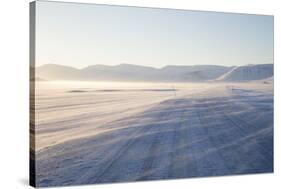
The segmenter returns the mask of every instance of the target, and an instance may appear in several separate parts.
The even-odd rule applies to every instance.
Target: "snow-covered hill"
[[[216,80],[220,81],[245,81],[260,80],[272,77],[273,75],[273,64],[262,64],[260,65],[253,65],[241,66],[235,67],[228,72],[223,75]]]
[[[231,67],[212,65],[180,66],[166,66],[162,68],[155,68],[146,66],[142,66],[130,64],[122,64],[114,66],[100,65],[95,65],[89,66],[83,69],[78,69],[66,66],[51,64],[47,64],[36,68],[36,77],[48,80],[73,80],[108,81],[132,81],[167,82],[191,82],[214,81],[242,81],[261,80],[273,76],[273,64],[253,65],[235,67]]]
[[[81,76],[80,70],[69,66],[65,66],[54,64],[46,64],[39,67],[36,67],[36,69],[35,73],[36,77],[41,78],[47,80],[78,80],[82,77]]]
[[[51,64],[47,64],[36,68],[36,76],[44,79],[51,80],[80,80],[103,81],[145,81],[168,82],[173,82],[196,81],[204,81],[211,80],[215,79],[228,71],[229,71],[229,67],[210,65],[184,66],[166,66],[159,69],[151,67],[145,66],[141,66],[129,64],[122,64],[115,66],[99,65],[95,65],[89,66],[83,69],[76,69],[71,67],[59,65]]]

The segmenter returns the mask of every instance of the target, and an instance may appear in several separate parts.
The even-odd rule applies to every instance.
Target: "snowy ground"
[[[153,84],[135,83],[131,84],[121,83],[70,83],[36,82],[36,156],[37,186],[50,186],[133,181],[208,176],[271,172],[273,171],[273,87],[272,82],[226,83],[186,84]]]

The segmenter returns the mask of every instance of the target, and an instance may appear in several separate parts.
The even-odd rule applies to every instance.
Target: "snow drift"
[[[251,65],[235,67],[228,72],[217,79],[219,81],[243,81],[260,80],[272,77],[273,75],[273,64],[262,64],[260,65]]]

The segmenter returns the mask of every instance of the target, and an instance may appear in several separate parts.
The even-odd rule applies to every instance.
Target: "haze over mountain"
[[[55,64],[46,64],[39,67],[37,67],[35,73],[37,78],[38,77],[43,79],[52,80],[79,80],[81,77],[80,70],[72,67],[59,65]]]
[[[273,76],[273,64],[262,64],[260,65],[250,65],[235,67],[233,68],[228,72],[221,76],[218,80],[225,81],[242,81],[259,80],[269,78]]]
[[[144,81],[167,82],[186,82],[215,81],[245,81],[265,79],[273,76],[273,64],[252,65],[231,67],[212,65],[179,66],[169,65],[162,68],[155,68],[146,66],[142,66],[130,64],[121,64],[116,66],[98,65],[94,65],[81,69],[77,69],[72,67],[53,64],[46,64],[36,68],[36,77],[38,77],[47,80],[60,80],[105,81]]]

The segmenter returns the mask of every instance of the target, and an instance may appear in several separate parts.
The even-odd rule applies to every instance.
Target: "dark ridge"
[[[66,91],[69,93],[77,93],[92,92],[136,92],[140,91],[149,92],[164,92],[175,91],[179,91],[176,89],[123,89],[125,90],[119,89],[106,89],[104,90],[94,90],[90,91],[82,90],[76,90]]]
[[[90,91],[80,90],[71,90],[66,92],[71,93],[77,93],[88,92]]]

